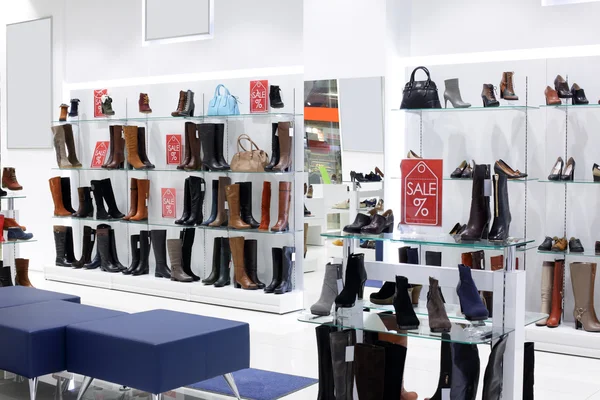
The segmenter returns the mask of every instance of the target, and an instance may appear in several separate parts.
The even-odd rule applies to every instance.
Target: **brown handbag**
[[[238,151],[233,157],[230,164],[231,170],[237,172],[264,172],[264,168],[268,163],[268,156],[266,152],[259,149],[255,142],[246,134],[241,134],[237,140],[237,149]],[[246,140],[250,142],[250,151],[246,150],[242,143],[242,140]]]

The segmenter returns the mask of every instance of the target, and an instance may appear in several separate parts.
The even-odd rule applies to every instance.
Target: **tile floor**
[[[314,325],[297,322],[294,313],[282,316],[181,301],[55,282],[45,281],[42,273],[33,272],[30,277],[35,287],[79,295],[85,304],[100,306],[130,312],[135,312],[161,308],[249,322],[251,329],[251,367],[317,378],[317,358]],[[548,399],[567,398],[571,400],[600,400],[600,360],[536,352],[535,390],[537,399]],[[406,389],[417,391],[421,400],[435,393],[439,368],[439,341],[410,339],[405,379]],[[319,297],[327,252],[326,247],[309,247],[309,259],[318,260],[317,272],[305,274],[305,304],[308,308]],[[286,397],[285,400],[316,399],[318,389],[316,385]],[[489,346],[479,346],[482,369],[482,377],[489,353]]]

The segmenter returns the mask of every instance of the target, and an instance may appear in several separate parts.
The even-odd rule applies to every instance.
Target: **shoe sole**
[[[417,330],[419,327],[419,325],[413,325],[411,326],[398,326],[398,329],[401,330]]]
[[[371,303],[378,305],[393,305],[393,297],[395,296],[392,296],[386,299],[370,299]]]

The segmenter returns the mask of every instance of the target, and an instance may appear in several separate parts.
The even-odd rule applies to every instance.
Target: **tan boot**
[[[551,261],[544,261],[542,268],[541,293],[541,313],[550,315],[551,310],[552,300],[552,296],[553,280],[555,263]],[[536,323],[537,326],[546,326],[548,318],[544,318],[544,319],[537,322]]]
[[[111,126],[110,133],[110,148],[111,150],[109,160],[103,167],[107,169],[117,169],[124,168],[125,155],[124,153],[125,145],[125,141],[122,136],[123,130],[123,126],[115,125]]]
[[[279,122],[277,132],[278,130],[278,135],[280,154],[279,163],[273,167],[273,171],[281,172],[290,170],[292,166],[292,138],[290,135],[290,122]]]
[[[268,231],[270,223],[270,214],[271,192],[271,182],[267,181],[264,181],[263,186],[262,194],[261,211],[261,222],[258,228],[259,231]]]
[[[563,310],[563,290],[564,272],[565,260],[556,260],[555,263],[553,277],[552,298],[551,303],[552,305],[550,314],[546,326],[552,328],[558,327],[560,323]]]
[[[127,153],[127,162],[131,165],[136,169],[148,169],[145,165],[141,160],[139,156],[138,149],[138,130],[137,126],[124,126],[123,128]]]
[[[227,201],[229,208],[229,218],[228,227],[235,229],[251,229],[251,226],[242,221],[240,213],[240,188],[238,184],[233,184],[225,187]]]
[[[19,183],[16,177],[16,172],[15,168],[8,167],[3,168],[2,183],[2,187],[14,191],[22,190],[23,188]]]
[[[61,177],[55,177],[50,179],[49,180],[50,188],[54,204],[54,215],[62,217],[70,216],[73,214],[67,210],[64,206],[62,198],[61,181]]]
[[[514,72],[503,72],[503,74],[500,86],[500,95],[502,99],[509,100],[519,100],[519,97],[515,93],[513,80]]]
[[[228,214],[225,208],[226,194],[225,187],[231,184],[231,179],[228,177],[219,177],[217,205],[218,209],[216,218],[213,222],[208,225],[211,227],[219,227],[227,223],[228,218]]]
[[[278,220],[276,224],[271,228],[271,231],[278,232],[283,232],[289,230],[289,220],[288,222],[291,197],[291,182],[279,182],[279,201],[278,206],[279,210],[278,215]]]
[[[229,240],[230,247],[234,269],[234,287],[249,290],[254,290],[258,289],[257,285],[253,282],[250,279],[246,273],[244,255],[244,247],[245,237],[231,237]]]
[[[140,221],[148,219],[148,203],[150,187],[150,180],[146,179],[137,179],[137,207],[136,214],[130,218],[130,221]]]
[[[596,263],[572,262],[570,265],[571,280],[575,299],[574,316],[576,329],[583,329],[589,332],[600,332],[600,322],[596,315],[594,305],[594,286],[596,271]]]
[[[69,106],[68,105],[63,103],[63,104],[60,105],[60,112],[59,121],[66,121],[67,119],[68,110]]]
[[[28,273],[29,259],[17,258],[15,260],[16,273],[15,280],[15,285],[19,286],[30,287],[34,288],[28,277]]]
[[[51,127],[53,134],[53,143],[56,155],[57,162],[58,168],[72,168],[72,166],[69,162],[67,157],[65,140],[64,127],[63,125],[59,125]]]
[[[123,216],[123,220],[129,220],[134,216],[137,214],[138,198],[138,179],[134,178],[131,178],[130,189],[130,209],[128,213],[124,218]]]

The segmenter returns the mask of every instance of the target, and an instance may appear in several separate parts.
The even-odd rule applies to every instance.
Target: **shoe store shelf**
[[[561,104],[559,105],[540,105],[539,108],[555,109],[564,110],[583,109],[600,109],[600,104],[575,104],[577,105],[571,104]]]
[[[563,252],[555,251],[548,251],[538,250],[537,252],[538,254],[551,255],[557,257],[555,258],[574,257],[600,258],[600,254],[595,254],[597,253],[589,251],[583,252],[573,252],[567,251]]]
[[[53,124],[67,124],[90,123],[95,123],[112,122],[117,123],[140,122],[167,121],[191,121],[200,123],[206,120],[217,120],[222,121],[248,119],[253,119],[257,118],[264,119],[274,119],[280,121],[293,121],[295,117],[302,117],[304,114],[284,113],[269,112],[271,113],[252,113],[235,115],[221,116],[193,116],[189,117],[179,116],[156,116],[152,115],[137,117],[115,118],[85,118],[81,119],[77,118],[69,119],[66,121],[52,121]]]
[[[3,246],[10,245],[24,244],[27,243],[37,242],[37,240],[35,239],[30,239],[28,240],[18,240],[12,241],[6,240],[3,242],[2,243]]]
[[[222,171],[212,171],[190,170],[179,170],[174,167],[171,169],[141,169],[137,170],[115,169],[93,168],[52,168],[52,170],[59,171],[91,171],[108,172],[131,173],[165,172],[172,173],[181,173],[207,175],[214,174],[220,176],[229,176],[252,175],[277,176],[288,176],[292,177],[295,173],[303,173],[303,171],[289,172],[269,172],[265,171],[257,172],[250,172]]]
[[[539,178],[535,178],[527,177],[528,178],[518,179],[508,179],[507,182],[510,183],[517,183],[536,182],[541,180]],[[446,181],[459,181],[472,182],[472,178],[460,178],[444,177],[443,180]],[[402,179],[400,178],[394,178],[397,179]]]
[[[594,181],[589,179],[579,180],[580,179],[572,180],[554,180],[542,179],[538,182],[552,184],[593,184],[600,185],[600,181]]]
[[[67,268],[54,266],[45,266],[45,279],[50,280],[121,291],[143,294],[195,302],[273,313],[283,314],[301,310],[303,306],[303,296],[301,291],[294,291],[281,295],[267,294],[260,290],[250,290],[236,289],[231,285],[221,288],[204,285],[200,282],[188,283],[182,283],[163,278],[159,278],[149,275],[138,276],[124,275],[120,273],[111,274],[100,270],[91,270]]]
[[[474,106],[466,108],[437,108],[415,109],[392,109],[392,112],[402,112],[418,114],[437,113],[469,112],[486,111],[517,111],[524,112],[539,109],[539,107],[520,105],[504,105],[506,106],[492,107]]]
[[[24,199],[28,196],[24,195],[9,194],[5,196],[1,196],[0,199],[12,200],[13,199]]]
[[[549,328],[545,326],[537,326],[533,325],[529,326],[525,329],[526,340],[534,342],[536,350],[541,351],[578,356],[589,358],[600,358],[600,340],[598,340],[599,332],[589,332],[582,330],[575,330],[574,323],[562,321],[560,326],[553,328]]]

